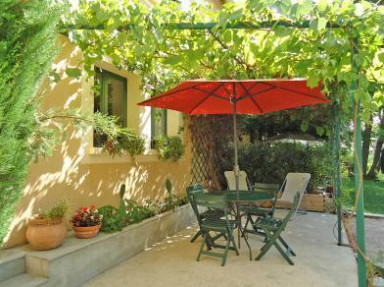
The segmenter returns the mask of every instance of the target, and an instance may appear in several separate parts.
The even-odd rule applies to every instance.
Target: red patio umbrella
[[[276,111],[330,102],[321,91],[320,86],[313,89],[309,88],[305,79],[267,80],[259,80],[193,80],[183,82],[174,88],[143,102],[139,103],[139,105],[170,109],[179,111],[190,115],[207,114],[233,114],[234,130],[234,148],[235,152],[234,169],[237,191],[239,186],[238,179],[239,171],[237,145],[236,114],[264,114]]]

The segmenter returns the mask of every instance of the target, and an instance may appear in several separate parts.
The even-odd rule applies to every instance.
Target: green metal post
[[[357,206],[356,215],[357,244],[359,249],[357,261],[358,263],[358,287],[367,287],[367,279],[365,259],[361,253],[365,254],[365,239],[364,216],[364,198],[363,200],[364,193],[362,171],[362,146],[360,110],[360,102],[359,97],[357,92],[358,84],[356,79],[352,85],[352,93],[355,105],[354,113],[355,121],[355,169],[355,189],[357,194],[360,185],[360,191],[359,193]],[[356,63],[356,57],[358,54],[358,41],[357,37],[354,37],[353,42],[352,66],[354,71],[358,74],[358,66]]]
[[[338,237],[338,245],[341,246],[342,244],[342,218],[341,220],[342,213],[342,209],[340,197],[341,197],[341,185],[340,162],[340,116],[339,112],[340,112],[339,106],[336,102],[335,107],[335,122],[334,145],[335,150],[336,172],[336,197],[337,215]]]

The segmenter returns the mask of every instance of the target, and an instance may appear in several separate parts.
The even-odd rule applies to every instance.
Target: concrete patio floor
[[[196,259],[201,241],[201,237],[194,243],[190,243],[190,239],[196,232],[196,226],[192,226],[166,239],[147,250],[92,279],[82,286],[88,287],[123,286],[147,287],[180,286],[187,287],[206,286],[237,287],[255,286],[272,287],[276,286],[293,287],[352,287],[357,286],[357,274],[355,258],[350,248],[337,246],[332,230],[337,218],[333,215],[318,213],[297,214],[294,221],[290,222],[283,236],[298,255],[293,258],[295,265],[291,267],[277,251],[274,247],[259,261],[249,260],[249,251],[242,239],[239,257],[231,250],[228,255],[226,266],[222,268],[220,259],[203,255],[199,263]],[[250,236],[249,241],[252,248],[253,257],[255,257],[263,243],[260,237]]]

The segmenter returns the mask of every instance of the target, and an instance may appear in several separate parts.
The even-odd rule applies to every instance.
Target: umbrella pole
[[[236,103],[236,99],[233,99],[233,117],[234,133],[233,131],[234,137],[234,152],[235,156],[234,163],[234,171],[236,188],[236,192],[240,191],[239,190],[239,170],[240,172],[238,161],[238,155],[237,136],[237,119],[236,115],[237,115]]]
[[[234,151],[235,155],[234,164],[234,170],[236,189],[237,199],[239,199],[239,171],[240,171],[238,163],[238,156],[237,135],[237,121],[236,114],[237,116],[236,103],[236,99],[232,98],[233,108],[233,125],[234,133],[233,131],[234,139]],[[241,235],[240,226],[240,216],[237,204],[236,205],[236,219],[239,225],[238,228],[238,246],[240,249],[240,233]]]

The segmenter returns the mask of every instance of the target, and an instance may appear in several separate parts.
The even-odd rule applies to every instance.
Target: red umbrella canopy
[[[232,103],[236,101],[236,114],[263,114],[282,110],[323,103],[328,103],[329,101],[321,92],[320,86],[313,89],[309,88],[305,79],[279,80],[217,80],[213,81],[205,80],[197,80],[185,81],[174,88],[143,102],[138,105],[151,106],[176,110],[192,115],[197,114],[232,114],[234,111]]]

